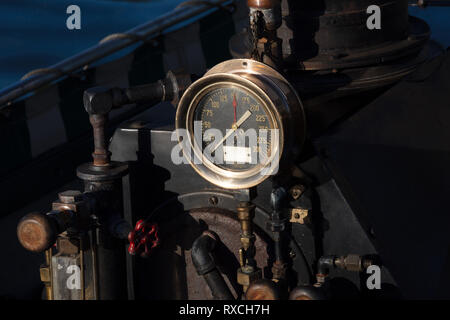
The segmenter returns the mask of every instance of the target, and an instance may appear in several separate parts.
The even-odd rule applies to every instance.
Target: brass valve
[[[253,233],[253,219],[255,215],[255,206],[247,201],[241,201],[237,207],[238,219],[241,225],[241,236],[240,238],[242,247],[239,251],[239,257],[241,267],[238,269],[237,276],[237,282],[243,286],[244,293],[246,292],[251,283],[261,278],[262,274],[261,270],[257,268],[255,258],[255,236]]]

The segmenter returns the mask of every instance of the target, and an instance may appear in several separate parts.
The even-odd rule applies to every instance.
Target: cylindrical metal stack
[[[283,39],[283,51],[285,58],[304,61],[319,56],[327,56],[331,59],[349,54],[349,50],[367,51],[379,47],[385,46],[397,41],[405,40],[409,36],[408,0],[359,0],[355,1],[329,0],[302,1],[294,0],[283,0],[282,5],[283,24],[278,31],[278,36]],[[381,15],[381,29],[369,29],[366,22],[372,14],[367,12],[369,7],[374,5],[379,6]]]
[[[326,0],[304,1],[292,0],[272,1],[249,1],[251,29],[233,37],[230,43],[231,54],[236,58],[250,57],[255,50],[253,42],[255,25],[254,21],[255,11],[259,11],[263,21],[270,20],[272,16],[265,12],[276,12],[276,5],[281,5],[281,24],[268,24],[277,26],[277,31],[271,30],[274,34],[272,38],[280,41],[283,63],[278,64],[289,70],[324,70],[333,71],[359,67],[366,67],[383,64],[394,61],[400,61],[401,65],[408,59],[417,55],[424,47],[429,37],[429,29],[426,22],[408,15],[408,0]],[[271,9],[265,9],[270,3],[275,7]]]

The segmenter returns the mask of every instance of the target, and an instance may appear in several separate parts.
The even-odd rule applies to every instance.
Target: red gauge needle
[[[237,105],[236,94],[234,94],[233,102],[231,103],[233,103],[234,113],[234,125],[237,121]]]

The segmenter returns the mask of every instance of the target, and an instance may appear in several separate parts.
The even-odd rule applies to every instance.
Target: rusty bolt
[[[295,200],[299,199],[300,197],[305,191],[306,190],[305,186],[301,185],[296,185],[292,187],[289,192],[292,198]]]
[[[81,201],[83,198],[83,196],[81,192],[77,190],[70,190],[59,193],[58,196],[60,201],[65,204],[72,204]]]
[[[216,206],[218,203],[218,198],[215,196],[211,196],[213,197],[209,198],[209,203],[214,206]]]
[[[277,261],[274,262],[272,267],[273,279],[280,280],[285,278],[286,271],[287,267],[287,264],[283,263],[282,262],[277,260]]]

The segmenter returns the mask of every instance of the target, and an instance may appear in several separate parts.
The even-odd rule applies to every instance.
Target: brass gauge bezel
[[[251,185],[259,183],[258,180],[265,180],[264,175],[258,179],[254,179],[277,155],[282,149],[282,145],[280,146],[283,140],[282,136],[276,141],[272,141],[272,153],[265,163],[259,164],[246,171],[237,171],[224,169],[213,163],[203,155],[202,149],[198,144],[193,135],[193,126],[195,110],[203,96],[209,92],[223,86],[232,87],[237,87],[249,93],[256,98],[269,117],[270,129],[280,129],[281,136],[282,134],[282,123],[279,123],[277,116],[271,111],[276,109],[265,93],[252,83],[235,75],[225,75],[217,75],[211,78],[205,78],[201,84],[203,88],[193,97],[186,113],[185,127],[189,133],[189,143],[193,148],[194,156],[202,160],[202,166],[196,165],[194,168],[197,172],[208,180],[212,178],[210,173],[214,173],[217,176],[213,183],[229,188],[233,188],[228,181],[234,182],[239,181],[240,185]]]
[[[273,166],[272,162],[277,155],[279,157],[278,162],[281,167],[283,160],[290,157],[284,151],[287,145],[292,146],[292,142],[296,141],[299,145],[303,144],[305,128],[303,110],[300,100],[288,81],[272,68],[259,62],[246,59],[236,59],[221,63],[213,68],[202,78],[193,83],[186,91],[180,101],[176,116],[176,128],[189,131],[187,137],[190,141],[181,141],[182,137],[178,137],[183,149],[183,153],[191,165],[198,174],[211,183],[226,189],[237,189],[248,188],[258,185],[278,170],[278,166]],[[279,129],[279,136],[277,141],[271,141],[271,147],[272,153],[265,163],[259,164],[245,171],[226,170],[213,163],[203,155],[203,150],[195,140],[193,127],[195,111],[202,97],[213,90],[224,86],[234,86],[248,92],[257,99],[269,117],[270,129]],[[191,155],[201,161],[191,161]],[[292,130],[298,127],[302,130]],[[293,125],[293,121],[298,122]],[[265,170],[264,175],[261,170]],[[301,131],[296,133],[292,131]]]

